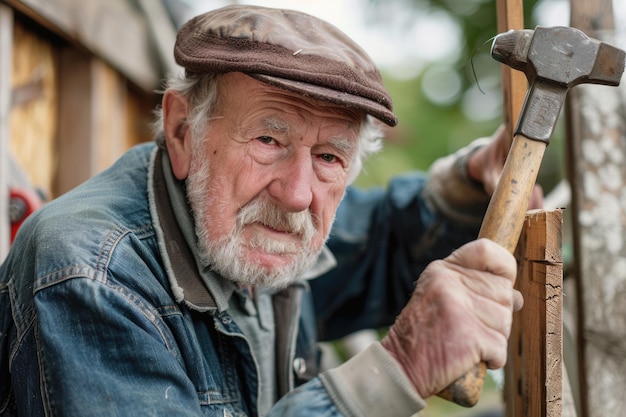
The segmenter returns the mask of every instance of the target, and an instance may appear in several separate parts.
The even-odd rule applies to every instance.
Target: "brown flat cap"
[[[187,74],[242,72],[261,81],[286,90],[363,111],[379,119],[391,127],[398,123],[392,111],[392,101],[389,93],[383,84],[380,73],[367,53],[346,35],[331,24],[302,12],[245,5],[224,7],[198,16],[185,23],[178,33],[174,51],[176,62],[185,68]]]

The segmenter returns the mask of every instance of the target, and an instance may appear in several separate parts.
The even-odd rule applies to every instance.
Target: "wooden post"
[[[10,236],[10,230],[8,206],[9,197],[8,184],[8,165],[9,117],[11,100],[12,58],[13,14],[10,8],[0,3],[0,262],[4,259],[9,250]]]
[[[576,284],[578,320],[577,339],[579,350],[580,399],[581,417],[623,416],[626,411],[626,362],[624,358],[626,351],[626,195],[626,123],[623,114],[626,103],[625,95],[626,83],[623,78],[620,87],[581,85],[571,91],[566,102],[568,158],[568,177],[572,190],[574,257],[573,273]],[[616,43],[611,0],[571,0],[571,26],[581,30],[592,37],[624,49],[626,44]]]
[[[515,313],[512,333],[509,340],[509,357],[506,369],[506,384],[504,393],[507,417],[562,417],[562,293],[563,271],[561,243],[562,211],[558,209],[550,211],[533,211],[528,213],[516,253],[519,264],[518,278],[516,284],[517,288],[524,296],[524,307],[520,312]]]
[[[107,167],[125,151],[127,142],[125,135],[126,87],[124,80],[102,61],[77,49],[65,48],[60,53],[59,90],[59,147],[58,166],[55,190],[57,195],[64,193]]]
[[[501,65],[501,79],[503,98],[502,108],[503,120],[507,127],[507,131],[510,142],[513,140],[513,130],[517,121],[522,108],[528,85],[526,77],[524,73],[514,69],[507,65]],[[498,0],[496,4],[497,8],[498,33],[502,33],[511,30],[517,30],[524,29],[524,21],[523,0]]]

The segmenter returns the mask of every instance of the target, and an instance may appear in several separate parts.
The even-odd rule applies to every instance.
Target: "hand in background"
[[[467,163],[468,174],[470,178],[482,183],[486,192],[492,196],[503,170],[504,165],[508,154],[511,141],[507,134],[505,126],[501,125],[493,134],[489,143],[472,154]],[[543,192],[541,186],[536,184],[533,189],[530,198],[528,209],[538,209],[543,207]]]

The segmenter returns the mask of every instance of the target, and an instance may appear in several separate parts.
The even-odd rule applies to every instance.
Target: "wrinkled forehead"
[[[251,107],[253,112],[265,110],[270,113],[274,111],[279,116],[281,111],[299,113],[303,116],[315,116],[324,118],[327,123],[343,124],[352,128],[359,128],[365,119],[366,113],[361,110],[340,105],[273,86],[258,80],[246,74],[238,72],[230,72],[216,77],[218,97],[217,103],[220,112],[230,112],[245,106]]]

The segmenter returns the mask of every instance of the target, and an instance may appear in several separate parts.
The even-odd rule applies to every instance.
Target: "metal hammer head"
[[[619,49],[588,37],[582,31],[569,27],[538,27],[534,30],[525,30],[511,31],[498,35],[494,40],[491,51],[493,58],[513,68],[524,72],[531,85],[515,133],[520,133],[529,138],[548,142],[553,130],[568,89],[578,84],[585,83],[602,84],[615,86],[619,85],[624,70],[626,53]]]

